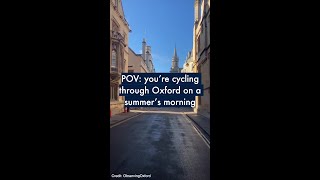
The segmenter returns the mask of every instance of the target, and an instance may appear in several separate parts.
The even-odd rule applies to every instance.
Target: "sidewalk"
[[[114,115],[110,118],[110,126],[122,121],[134,116],[139,115],[137,114],[142,114],[138,112],[129,112],[127,113],[122,113]]]
[[[200,129],[206,133],[210,141],[210,118],[206,117],[205,116],[194,113],[186,113],[186,114],[189,118],[193,120],[193,121]]]

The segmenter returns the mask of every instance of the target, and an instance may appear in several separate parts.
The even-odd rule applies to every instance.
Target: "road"
[[[110,128],[110,172],[115,175],[122,174],[151,174],[151,178],[139,178],[142,179],[151,179],[200,180],[210,179],[210,148],[201,137],[191,124],[188,119],[179,112],[170,111],[172,112],[150,112],[144,113],[126,122]]]

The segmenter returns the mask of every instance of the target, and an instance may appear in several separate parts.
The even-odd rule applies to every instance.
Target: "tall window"
[[[111,71],[117,71],[117,49],[115,44],[113,42],[112,48],[112,52],[111,56],[112,54],[111,63]]]
[[[110,99],[113,100],[118,100],[118,86],[115,84],[110,84]]]
[[[124,54],[123,56],[124,51],[122,45],[119,45],[119,53],[120,51],[119,56],[117,60],[117,62],[120,64],[118,65],[119,71],[123,71],[124,67],[123,66],[123,60],[124,62],[123,58]]]

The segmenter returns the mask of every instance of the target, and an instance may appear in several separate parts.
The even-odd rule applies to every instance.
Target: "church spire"
[[[172,64],[170,72],[173,73],[179,73],[180,71],[179,66],[178,68],[179,59],[177,55],[176,45],[175,44],[174,53],[174,54],[172,58]]]
[[[177,53],[176,46],[175,44],[174,53],[174,57],[177,57]]]

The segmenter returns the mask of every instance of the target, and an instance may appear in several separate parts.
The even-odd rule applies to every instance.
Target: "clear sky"
[[[177,54],[179,58],[179,67],[182,68],[187,56],[187,52],[191,51],[192,47],[194,12],[194,0],[122,0],[123,8],[126,20],[127,20],[132,31],[129,35],[129,47],[138,54],[140,54],[142,49],[142,41],[145,37],[147,43],[151,48],[153,60],[156,72],[169,72],[170,70],[172,58],[174,51],[175,43],[177,48]]]

